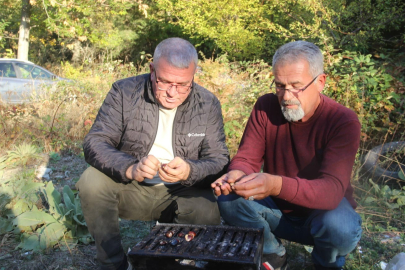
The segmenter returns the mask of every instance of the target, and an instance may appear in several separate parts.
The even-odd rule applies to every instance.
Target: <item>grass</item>
[[[48,154],[51,167],[57,165],[67,153],[83,159],[82,140],[89,130],[97,114],[98,109],[113,82],[122,78],[148,72],[147,66],[139,68],[118,62],[114,62],[86,67],[73,67],[68,62],[53,70],[61,76],[75,79],[77,84],[61,85],[58,90],[39,97],[33,97],[33,102],[27,105],[12,105],[0,104],[0,131],[2,139],[0,143],[0,179],[4,170],[10,166],[6,162],[23,165],[27,165],[27,170],[39,160],[37,154]],[[355,188],[356,201],[360,204],[356,211],[363,217],[363,236],[358,246],[347,258],[345,269],[380,269],[378,265],[382,261],[388,262],[393,256],[403,250],[404,238],[405,190],[392,189],[380,182],[378,186],[369,180],[370,176],[362,173],[361,155],[374,146],[385,141],[394,141],[403,138],[405,122],[403,116],[399,118],[401,106],[396,106],[397,110],[392,114],[390,123],[363,122],[363,126],[370,125],[366,133],[362,134],[362,147],[356,160],[352,182]],[[240,63],[231,63],[224,59],[213,60],[207,59],[200,63],[202,69],[196,74],[195,81],[212,91],[220,100],[222,104],[227,142],[231,155],[235,154],[246,122],[254,103],[259,96],[268,92],[268,87],[272,79],[271,67],[262,61],[256,61]],[[121,230],[125,250],[148,233],[151,223],[136,221],[121,221]],[[310,255],[301,244],[286,242],[292,269],[312,269]],[[386,112],[383,107],[379,107],[378,113],[389,115],[394,110],[389,106]],[[330,83],[328,88],[340,86]],[[61,170],[67,169],[70,165],[64,165]],[[334,92],[340,91],[337,87]]]

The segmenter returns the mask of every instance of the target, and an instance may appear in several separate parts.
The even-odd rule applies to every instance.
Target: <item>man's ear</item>
[[[326,74],[324,73],[320,75],[319,74],[317,81],[318,79],[317,87],[319,88],[317,89],[320,94],[323,90],[325,86],[326,82]]]
[[[149,65],[150,71],[151,74],[154,70],[153,62],[152,61]]]

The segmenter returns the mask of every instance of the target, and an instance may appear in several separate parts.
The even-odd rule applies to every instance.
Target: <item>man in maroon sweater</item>
[[[285,250],[279,238],[313,246],[312,258],[316,269],[341,269],[345,262],[345,256],[354,249],[361,236],[361,218],[354,210],[356,203],[353,198],[353,189],[350,183],[351,174],[360,138],[360,124],[354,112],[321,94],[327,77],[323,72],[323,55],[316,45],[303,41],[287,43],[278,49],[273,58],[273,70],[275,78],[271,88],[271,93],[260,97],[253,108],[237,153],[233,159],[226,174],[213,183],[212,187],[217,195],[221,215],[228,224],[245,227],[264,228],[264,240],[262,269],[288,269]]]

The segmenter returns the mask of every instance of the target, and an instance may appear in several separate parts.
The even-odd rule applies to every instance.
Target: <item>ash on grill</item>
[[[258,229],[224,226],[212,226],[181,224],[163,224],[161,223],[153,228],[148,236],[147,236],[132,248],[128,255],[129,260],[136,270],[147,269],[194,269],[198,268],[211,269],[260,269],[260,265],[263,243],[263,229]],[[183,259],[195,260],[207,262],[203,267],[198,267],[190,265],[181,265],[177,262]],[[195,233],[194,237],[186,237],[194,234]]]

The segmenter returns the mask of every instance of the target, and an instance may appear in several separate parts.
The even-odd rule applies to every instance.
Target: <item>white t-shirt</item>
[[[177,108],[171,109],[166,109],[159,106],[159,120],[157,132],[155,140],[151,149],[148,155],[153,155],[163,164],[167,163],[174,159],[173,147],[172,142],[173,128],[173,124]],[[156,174],[153,179],[149,179],[145,178],[144,182],[148,184],[171,184],[173,183],[168,183],[161,180],[158,174]]]

